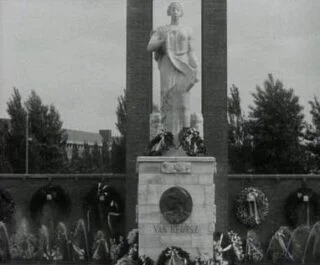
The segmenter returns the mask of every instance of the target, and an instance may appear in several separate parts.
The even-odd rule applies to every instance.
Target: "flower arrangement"
[[[127,241],[129,245],[138,244],[139,234],[139,230],[137,229],[133,229],[131,230],[130,230],[127,237]]]
[[[187,128],[183,128],[179,135],[179,138],[180,144],[184,151],[190,156],[195,156],[206,153],[206,151],[203,139],[200,137],[200,133],[195,128],[189,127]]]
[[[223,254],[228,251],[232,249],[232,244],[226,245],[228,246],[223,246],[223,242],[224,236],[222,233],[217,233],[216,236],[219,239],[215,240],[214,239],[213,248],[214,252],[213,263],[215,265],[228,265],[228,263],[224,258]]]
[[[148,152],[149,156],[159,156],[163,155],[166,151],[168,151],[170,147],[174,147],[174,143],[173,140],[174,138],[172,133],[165,130],[161,130],[163,131],[160,133],[151,140],[148,146]]]
[[[246,260],[250,262],[257,263],[261,262],[264,256],[260,241],[258,237],[254,231],[253,230],[249,230],[247,233],[246,244],[246,250],[245,257],[246,255]]]
[[[138,262],[139,265],[154,265],[154,261],[150,258],[144,255],[142,256],[140,256]]]
[[[269,243],[269,245],[266,252],[267,252],[268,258],[272,260],[273,264],[281,264],[281,263],[294,261],[294,259],[289,250],[289,244],[292,237],[292,233],[289,227],[283,226],[281,226],[275,233],[272,237]]]
[[[111,239],[110,256],[112,261],[116,261],[125,256],[128,251],[129,247],[127,242],[123,236],[120,236],[118,240],[114,239],[116,238]]]
[[[36,255],[36,238],[29,230],[29,226],[27,221],[24,217],[19,224],[16,233],[11,236],[10,239],[10,249],[11,257],[14,259],[33,259]]]
[[[231,230],[227,234],[232,245],[233,250],[236,257],[238,261],[242,261],[244,258],[243,243],[239,235]]]
[[[158,259],[157,265],[175,265],[177,260],[182,261],[184,265],[188,265],[191,264],[189,253],[178,247],[172,246],[171,246],[162,251]]]
[[[320,209],[319,194],[315,192],[311,189],[304,186],[291,193],[288,197],[285,204],[285,214],[288,221],[290,225],[294,227],[299,225],[299,209],[304,203],[307,207],[307,212],[305,213],[307,225],[309,225],[315,221],[320,219]]]
[[[15,209],[15,204],[13,199],[11,195],[7,190],[1,189],[0,190],[0,221],[6,222],[10,220]]]
[[[106,235],[108,242],[112,236],[113,232],[114,218],[121,218],[124,208],[124,204],[121,196],[119,192],[115,188],[103,183],[99,182],[94,185],[84,198],[83,208],[87,221],[88,233],[92,230],[98,230],[103,228],[103,223],[107,223],[107,227],[110,231],[103,231],[108,233]]]
[[[265,194],[260,190],[253,187],[249,187],[242,190],[237,196],[235,200],[235,204],[236,216],[239,221],[245,225],[249,227],[254,227],[260,225],[264,221],[267,216],[269,212],[269,203],[267,198]]]

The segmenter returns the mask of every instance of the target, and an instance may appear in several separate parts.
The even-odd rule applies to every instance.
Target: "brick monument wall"
[[[215,157],[217,162],[217,174],[215,177],[216,195],[217,217],[216,230],[226,230],[228,222],[228,184],[227,169],[228,161],[227,134],[228,130],[227,117],[227,12],[226,0],[202,0],[202,112],[204,120],[204,135],[207,151],[207,155]]]
[[[135,218],[136,214],[137,194],[137,185],[136,162],[137,157],[142,155],[147,146],[149,138],[149,115],[152,109],[152,56],[148,53],[146,49],[152,27],[152,20],[153,8],[151,0],[127,0],[127,78],[127,100],[128,120],[126,166],[128,177],[126,183],[126,189],[127,199],[126,204],[127,230],[137,227]]]

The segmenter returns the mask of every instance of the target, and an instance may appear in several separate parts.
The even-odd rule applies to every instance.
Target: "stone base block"
[[[137,166],[139,176],[138,195],[139,250],[139,254],[144,254],[156,261],[161,252],[167,247],[174,246],[180,247],[189,252],[192,258],[201,254],[213,256],[213,234],[215,230],[216,217],[214,175],[216,172],[216,165],[214,157],[138,157]],[[164,196],[173,188],[182,191],[179,197],[177,193],[169,193],[168,197]],[[179,223],[175,223],[181,216],[185,218]],[[189,197],[183,197],[185,192]]]

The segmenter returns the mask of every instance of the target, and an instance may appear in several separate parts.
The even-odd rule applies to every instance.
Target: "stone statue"
[[[181,25],[180,20],[183,14],[183,10],[181,4],[177,2],[172,2],[168,8],[167,13],[171,18],[171,24],[162,26],[153,31],[148,45],[147,50],[155,53],[155,59],[158,63],[160,74],[161,100],[161,116],[164,129],[173,133],[175,139],[183,127],[190,127],[190,90],[197,81],[197,71],[198,63],[192,47],[192,41],[191,30]]]

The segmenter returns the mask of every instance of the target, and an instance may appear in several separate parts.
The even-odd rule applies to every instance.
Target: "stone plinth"
[[[216,172],[216,163],[214,157],[138,157],[137,164],[137,168],[139,176],[138,193],[138,214],[139,236],[139,254],[148,256],[156,261],[159,255],[166,247],[173,246],[180,247],[189,252],[192,257],[205,253],[212,257],[213,255],[213,234],[215,230],[216,216],[215,199],[214,176]],[[170,192],[174,186],[178,190],[177,194]],[[163,210],[163,205],[168,211],[160,211],[160,199]],[[183,216],[185,221],[179,223],[179,216]],[[180,211],[180,208],[185,208],[185,210]],[[192,209],[190,212],[190,203]]]

